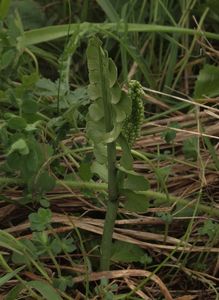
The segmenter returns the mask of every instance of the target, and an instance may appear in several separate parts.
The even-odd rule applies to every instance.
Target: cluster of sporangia
[[[142,98],[143,92],[141,84],[137,81],[135,80],[131,80],[128,84],[128,94],[132,101],[132,107],[131,114],[126,119],[123,126],[122,132],[128,143],[131,149],[135,141],[140,135],[141,126],[143,122],[144,118],[144,108]]]

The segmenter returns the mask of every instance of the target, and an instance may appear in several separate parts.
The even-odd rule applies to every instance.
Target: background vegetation
[[[218,257],[219,225],[218,189],[219,177],[218,141],[219,137],[218,114],[219,78],[218,57],[219,3],[215,0],[128,0],[66,1],[0,0],[0,191],[0,294],[3,299],[169,299],[219,299],[218,280],[219,261]],[[103,41],[103,46],[115,62],[121,87],[130,79],[137,79],[145,89],[143,98],[145,110],[141,136],[133,146],[134,170],[144,176],[148,189],[136,195],[133,181],[133,193],[121,198],[115,229],[110,272],[99,272],[100,244],[105,213],[107,189],[105,169],[94,163],[93,147],[87,139],[85,131],[87,113],[90,102],[87,91],[88,75],[85,53],[89,38],[96,35]],[[122,154],[118,147],[118,157]]]

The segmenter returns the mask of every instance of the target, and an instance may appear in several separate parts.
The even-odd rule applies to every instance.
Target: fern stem
[[[119,200],[118,202],[117,174],[116,165],[116,143],[114,142],[107,145],[108,167],[108,197],[107,208],[104,225],[102,240],[101,245],[101,249],[102,253],[101,254],[100,267],[101,271],[106,271],[110,269],[110,261],[112,245],[112,239],[113,231],[117,214]]]
[[[105,218],[102,240],[101,245],[101,250],[100,267],[101,271],[105,271],[109,270],[110,266],[110,262],[112,243],[112,236],[118,208],[118,195],[117,180],[116,157],[116,142],[114,141],[107,144],[107,157],[108,179],[108,193],[107,210]],[[112,130],[114,125],[113,123],[111,101],[111,96],[109,92],[109,88],[108,75],[104,67],[104,63],[103,55],[99,46],[98,49],[98,54],[99,68],[99,73],[102,76],[101,81],[101,90],[104,112],[104,120],[106,133],[108,133]]]

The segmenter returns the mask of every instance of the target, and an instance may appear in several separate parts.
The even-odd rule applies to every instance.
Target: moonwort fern
[[[131,112],[131,100],[125,92],[121,90],[117,82],[117,70],[115,65],[111,58],[109,58],[107,52],[102,49],[100,40],[96,38],[91,38],[87,51],[89,78],[90,83],[88,89],[89,96],[93,102],[90,106],[87,118],[87,134],[94,144],[94,151],[96,158],[99,163],[106,163],[106,144],[116,141],[122,129],[125,119],[127,119]]]
[[[89,96],[92,102],[87,115],[86,129],[88,138],[92,141],[94,149],[94,155],[98,164],[106,167],[108,174],[108,201],[101,247],[102,252],[100,270],[108,270],[110,265],[110,261],[112,238],[113,230],[119,202],[119,196],[123,188],[124,179],[126,181],[125,191],[127,196],[130,179],[137,183],[140,176],[130,169],[132,164],[131,154],[129,145],[132,146],[136,138],[139,134],[143,115],[143,105],[141,101],[141,96],[142,92],[140,84],[136,81],[132,81],[128,84],[129,92],[125,93],[120,87],[117,81],[117,70],[115,64],[101,46],[101,42],[98,38],[94,37],[90,39],[87,50],[87,59],[90,83],[88,89]],[[123,155],[119,162],[117,161],[116,146],[117,141],[123,149]],[[145,180],[141,180],[140,185],[145,184]],[[135,191],[131,191],[132,197]]]

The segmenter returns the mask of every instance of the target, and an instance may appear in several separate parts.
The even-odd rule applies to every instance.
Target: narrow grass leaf
[[[23,254],[23,248],[20,242],[16,240],[13,236],[7,233],[2,230],[0,230],[0,246],[4,248],[9,249],[20,254]]]
[[[43,28],[31,30],[24,32],[24,37],[19,41],[21,46],[25,48],[26,47],[44,42],[46,42],[60,38],[62,38],[69,34],[71,34],[78,29],[78,24],[74,23],[70,25],[70,29],[68,31],[69,24],[44,27]],[[127,23],[127,32],[143,32],[166,33],[176,33],[201,36],[205,35],[207,38],[212,39],[219,40],[219,34],[209,32],[205,32],[192,29],[179,27],[160,25],[149,24]],[[81,37],[86,34],[93,34],[98,32],[102,32],[106,33],[107,30],[110,33],[116,30],[116,31],[120,33],[124,32],[124,24],[112,23],[91,23],[85,22],[80,24],[80,31]]]
[[[118,22],[120,18],[119,17],[119,16],[114,8],[112,4],[109,0],[97,0],[97,2],[99,5],[103,10],[104,11],[111,22]]]
[[[19,295],[22,290],[23,290],[25,286],[23,284],[19,284],[17,285],[11,289],[9,293],[6,296],[5,300],[15,300],[19,299]]]
[[[18,273],[26,267],[24,266],[22,266],[18,268],[17,269],[9,273],[8,273],[2,277],[0,279],[0,287],[4,285],[6,283]]]
[[[216,169],[219,171],[219,160],[218,155],[215,150],[214,146],[212,145],[211,140],[207,137],[205,137],[203,136],[204,141],[208,149],[209,153],[210,153],[213,160],[215,164]]]
[[[1,0],[0,5],[0,20],[4,20],[8,13],[9,8],[10,6],[11,0]]]
[[[36,289],[45,299],[50,300],[62,300],[62,298],[60,296],[53,287],[46,283],[42,281],[29,281],[31,282],[27,282],[27,285],[32,288]]]

